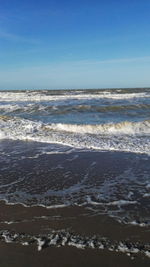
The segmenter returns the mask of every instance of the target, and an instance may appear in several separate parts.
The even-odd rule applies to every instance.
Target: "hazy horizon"
[[[0,89],[0,91],[61,91],[66,90],[66,91],[70,90],[74,91],[75,89],[75,91],[84,90],[90,90],[88,91],[93,90],[93,91],[100,90],[128,90],[132,89],[130,90],[138,89],[136,90],[145,89],[150,89],[150,85],[149,87],[114,87],[110,88],[112,87],[106,88],[108,87],[104,88],[54,88],[56,89],[52,88],[32,88],[16,89],[15,88],[9,89]]]

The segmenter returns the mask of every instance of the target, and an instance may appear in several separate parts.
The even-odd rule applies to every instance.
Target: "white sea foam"
[[[101,202],[97,202],[90,199],[92,198],[89,196],[87,196],[86,199],[87,202],[86,202],[83,204],[82,205],[86,204],[84,205],[88,204],[86,203],[93,205],[103,205],[105,204]]]
[[[150,121],[148,120],[144,120],[146,121],[138,122],[132,122],[126,121],[118,123],[109,123],[92,125],[84,124],[81,125],[77,124],[64,124],[60,123],[48,125],[47,124],[46,129],[54,130],[58,131],[62,131],[74,133],[93,134],[133,134],[150,134]]]
[[[137,248],[135,247],[134,247],[130,249],[124,244],[121,242],[120,243],[118,246],[117,250],[121,252],[125,253],[129,252],[127,253],[135,253],[133,254],[138,253],[141,251]]]
[[[111,93],[110,91],[102,92],[100,91],[92,94],[87,92],[85,93],[76,93],[78,92],[73,93],[73,92],[65,94],[66,93],[60,94],[59,93],[54,95],[36,91],[36,92],[29,91],[23,92],[6,92],[2,91],[1,93],[0,91],[0,97],[1,101],[9,102],[13,101],[17,102],[16,101],[22,102],[23,101],[34,101],[38,102],[43,101],[54,101],[65,100],[70,99],[68,100],[81,99],[85,100],[88,99],[100,99],[104,98],[109,99],[123,99],[146,98],[150,98],[150,94],[148,93],[123,93]]]
[[[3,110],[9,112],[15,111],[16,110],[20,108],[20,105],[14,104],[4,104],[6,105],[1,104],[0,107],[0,111]]]
[[[116,200],[118,201],[113,201],[106,204],[109,206],[116,206],[120,207],[121,206],[132,205],[137,203],[137,201],[122,200]]]
[[[150,193],[146,193],[142,196],[145,198],[150,198]]]
[[[9,231],[5,230],[7,231],[5,231],[2,233],[2,237],[3,237],[6,243],[11,243],[15,241],[18,236],[18,234],[9,235]]]
[[[79,243],[79,244],[72,241],[70,241],[69,243],[68,241],[68,246],[72,246],[77,248],[80,249],[85,249],[86,245],[82,244]]]
[[[23,178],[19,179],[17,179],[17,180],[11,183],[6,184],[2,185],[0,185],[0,189],[6,187],[10,187],[12,185],[17,184],[23,181],[25,179]]]
[[[5,202],[5,204],[9,206],[9,205],[11,206],[20,205],[26,208],[35,207],[39,207],[49,209],[59,209],[64,208],[69,206],[69,201],[68,204],[59,204],[51,205],[37,204],[39,203],[35,204],[31,205],[32,204],[28,205],[22,202],[15,202],[17,201],[13,202],[9,202],[8,199],[4,198],[1,198],[0,200]],[[4,223],[8,223],[6,222],[8,221],[4,222]],[[16,222],[12,222],[10,223],[14,223]]]
[[[150,184],[149,182],[146,186],[147,189],[150,189]]]
[[[150,257],[150,255],[149,244],[142,245],[138,242],[136,243],[128,241],[127,242],[117,241],[113,241],[108,239],[104,237],[95,236],[91,237],[72,234],[63,230],[57,231],[53,230],[50,234],[46,235],[38,235],[36,236],[32,235],[28,235],[16,233],[12,233],[9,231],[1,231],[0,235],[1,235],[2,240],[3,240],[8,243],[14,242],[15,243],[16,242],[23,245],[29,245],[36,241],[37,243],[37,247],[38,251],[40,251],[47,247],[51,247],[52,246],[56,247],[65,246],[70,246],[75,247],[78,249],[86,249],[84,248],[93,249],[106,249],[110,251],[125,253],[132,258],[134,254],[141,254]],[[30,237],[30,241],[26,241],[29,239]],[[23,241],[22,239],[23,236]]]
[[[132,221],[127,224],[129,224],[134,226],[145,227],[149,226],[149,224],[142,222],[144,223],[140,222],[142,223],[136,221]]]
[[[150,132],[150,121],[146,120],[141,122],[129,122],[127,121],[115,124],[111,123],[93,125],[61,124],[63,123],[50,124],[50,125],[39,122],[24,119],[7,117],[8,116],[1,116],[0,119],[0,138],[2,139],[25,140],[41,142],[54,143],[65,145],[77,148],[95,149],[104,150],[111,150],[128,151],[140,153],[145,153],[149,154],[150,142],[149,136]]]
[[[89,204],[98,206],[99,205],[104,206],[104,204],[107,206],[116,206],[120,207],[123,206],[132,205],[137,203],[137,201],[123,200],[119,200],[106,203],[102,202],[98,202],[91,200],[91,197],[89,196],[87,196],[86,200],[88,201],[84,203],[86,206],[87,202]]]
[[[20,243],[24,246],[28,246],[29,244],[29,242],[22,242]]]
[[[36,238],[38,247],[38,251],[41,251],[44,244],[45,244],[45,240],[43,240],[40,238]]]
[[[48,134],[48,130],[62,132],[86,134],[104,134],[106,135],[110,134],[114,135],[123,134],[137,135],[150,134],[150,120],[146,120],[139,122],[133,122],[125,121],[118,123],[92,124],[71,124],[59,123],[45,124],[41,122],[32,121],[30,120],[17,118],[17,117],[13,118],[5,116],[0,116],[1,133],[2,133],[7,136],[6,137],[10,135],[10,131],[13,135],[17,137],[17,133],[19,129],[19,135],[24,133],[25,137],[25,138],[30,136],[34,134],[35,138],[37,133],[40,133],[40,135],[46,133]],[[12,131],[15,126],[16,130]]]
[[[16,223],[15,221],[1,221],[0,223],[2,224],[6,224],[10,225]]]
[[[146,251],[145,254],[146,256],[150,258],[150,251]]]

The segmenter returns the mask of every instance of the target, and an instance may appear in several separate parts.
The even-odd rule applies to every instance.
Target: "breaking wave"
[[[62,131],[74,133],[89,134],[106,134],[104,135],[111,134],[143,134],[149,134],[150,132],[150,120],[139,122],[132,122],[126,121],[118,123],[110,123],[93,125],[83,124],[85,125],[73,124],[62,124],[62,123],[47,125],[46,128],[49,129],[58,131]]]
[[[125,121],[118,123],[109,123],[92,125],[88,124],[68,124],[58,123],[46,124],[39,122],[14,117],[4,116],[0,116],[0,124],[1,128],[0,133],[0,139],[6,139],[21,140],[54,143],[71,146],[77,148],[97,149],[104,150],[113,150],[128,151],[142,153],[149,153],[150,143],[149,137],[150,131],[150,120],[147,120],[139,122],[133,122]]]
[[[89,93],[86,90],[84,94],[84,91],[79,92],[77,91],[63,91],[65,92],[56,91],[55,94],[47,91],[40,91],[42,92],[34,91],[13,91],[15,92],[1,91],[0,93],[0,97],[1,101],[9,102],[14,101],[24,102],[25,101],[35,101],[39,102],[44,101],[51,101],[64,100],[71,99],[69,100],[78,99],[76,100],[83,99],[85,100],[90,99],[99,99],[103,98],[110,99],[124,99],[145,98],[150,98],[150,96],[149,92],[135,92],[128,92],[124,93],[111,91],[104,90],[106,91],[97,90]]]

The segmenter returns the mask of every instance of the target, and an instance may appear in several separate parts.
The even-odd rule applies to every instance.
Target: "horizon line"
[[[150,86],[143,87],[139,86],[141,87],[108,87],[104,88],[106,87],[99,88],[101,87],[91,88],[56,88],[58,89],[54,88],[56,89],[52,88],[53,89],[47,88],[42,88],[44,89],[40,88],[40,89],[35,88],[31,88],[17,89],[0,89],[0,91],[29,91],[27,90],[31,91],[29,90],[38,91],[46,91],[46,90],[50,91],[54,91],[69,90],[113,90],[118,89],[116,90],[121,89],[121,90],[126,89],[150,89]]]

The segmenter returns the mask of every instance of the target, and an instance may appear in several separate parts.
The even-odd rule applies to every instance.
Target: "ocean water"
[[[0,198],[10,203],[21,203],[27,206],[38,205],[53,208],[78,205],[92,210],[96,214],[107,214],[116,218],[122,222],[136,224],[143,226],[149,224],[150,191],[150,89],[139,89],[76,90],[10,91],[0,91],[0,153],[1,163]]]
[[[113,89],[109,90],[82,90],[42,91],[0,91],[0,139],[26,140],[67,145],[75,148],[118,151],[125,151],[149,154],[150,142],[150,89]]]

